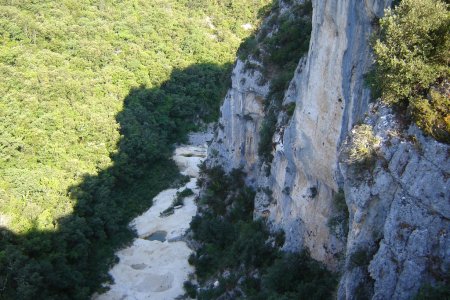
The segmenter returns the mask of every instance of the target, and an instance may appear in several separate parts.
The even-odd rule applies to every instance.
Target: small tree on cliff
[[[376,58],[374,77],[371,87],[381,92],[382,100],[389,104],[405,104],[413,119],[422,130],[439,140],[450,143],[450,106],[449,91],[450,59],[450,18],[449,5],[440,0],[402,0],[400,4],[393,9],[386,11],[385,17],[380,20],[380,36],[374,43],[373,47]]]

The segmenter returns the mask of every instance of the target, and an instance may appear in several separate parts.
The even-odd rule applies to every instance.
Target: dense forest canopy
[[[9,227],[17,232],[25,232],[32,227],[51,229],[53,219],[71,212],[73,203],[68,200],[66,191],[69,186],[78,183],[85,173],[93,174],[111,165],[110,154],[116,151],[121,132],[114,116],[123,109],[124,99],[132,87],[156,88],[168,79],[174,69],[183,69],[196,63],[211,63],[222,65],[233,62],[235,52],[242,38],[250,34],[241,25],[257,20],[258,10],[269,1],[123,1],[92,0],[38,1],[1,0],[0,5],[0,93],[2,100],[0,104],[0,208]],[[208,122],[218,115],[217,104],[211,107],[202,115]]]
[[[173,143],[183,141],[188,131],[217,118],[220,102],[226,90],[231,64],[241,40],[251,34],[247,24],[257,27],[259,19],[268,8],[269,0],[224,1],[126,0],[82,0],[40,1],[0,0],[0,191],[0,299],[86,299],[108,279],[107,271],[114,262],[114,251],[131,240],[132,234],[126,225],[132,218],[150,206],[152,197],[172,182],[181,180],[174,163],[169,160]]]

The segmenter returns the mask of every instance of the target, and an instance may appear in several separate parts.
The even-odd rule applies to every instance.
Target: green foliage
[[[183,285],[183,287],[189,297],[195,299],[197,295],[197,286],[189,281],[185,281]]]
[[[273,158],[271,154],[272,150],[272,138],[276,128],[276,122],[278,114],[282,108],[282,102],[285,91],[294,74],[295,69],[300,59],[308,50],[312,25],[312,2],[306,0],[304,4],[294,4],[289,12],[281,14],[279,5],[274,5],[271,19],[264,23],[260,33],[256,36],[257,44],[251,42],[252,47],[256,47],[250,54],[260,59],[263,63],[262,73],[271,81],[268,99],[265,103],[265,108],[266,114],[260,132],[260,142],[258,146],[258,154],[264,162],[271,162]],[[292,106],[288,106],[288,114],[293,112]],[[268,35],[269,31],[273,31],[273,35]],[[247,46],[245,54],[249,52]]]
[[[240,59],[243,60],[245,60],[251,55],[257,51],[258,46],[258,42],[256,38],[253,36],[250,37],[244,40],[244,42],[240,45],[238,54]]]
[[[417,125],[427,133],[439,140],[449,144],[450,142],[450,97],[443,95],[435,90],[431,90],[428,99],[418,98],[410,103],[413,118]]]
[[[345,198],[345,194],[343,189],[339,189],[337,193],[336,193],[333,198],[335,207],[336,205],[337,210],[347,214],[348,217],[348,209]]]
[[[309,39],[312,28],[311,21],[312,9],[312,5],[310,1],[306,1],[305,4],[295,5],[292,10],[292,15],[279,17],[281,18],[277,21],[279,27],[277,33],[264,41],[265,47],[269,54],[266,58],[268,63],[276,65],[283,68],[295,69],[298,63],[299,58],[307,52],[309,47]]]
[[[384,18],[380,19],[380,36],[373,45],[376,61],[374,72],[369,80],[373,89],[381,94],[384,101],[390,104],[405,103],[411,107],[412,116],[416,123],[428,134],[443,142],[450,142],[449,120],[450,105],[448,91],[442,90],[441,85],[445,85],[449,78],[450,72],[449,58],[450,44],[450,18],[449,5],[440,0],[402,0],[394,9],[388,10]],[[435,89],[434,94],[430,95],[431,89]],[[441,96],[435,95],[441,89]]]
[[[173,200],[172,204],[166,209],[160,213],[160,216],[163,217],[168,216],[173,214],[176,206],[184,205],[184,198],[194,195],[194,193],[191,189],[187,188],[186,188],[180,192],[177,192],[175,197]]]
[[[289,254],[281,252],[279,248],[284,242],[284,232],[278,232],[272,238],[262,220],[254,221],[252,216],[254,195],[244,184],[244,175],[241,170],[235,170],[228,176],[218,167],[211,169],[203,169],[203,184],[206,189],[200,212],[192,221],[191,226],[195,239],[201,243],[201,247],[188,260],[195,266],[201,289],[196,298],[201,299],[216,299],[225,293],[233,293],[234,297],[240,296],[250,299],[300,299],[304,297],[312,297],[312,299],[326,299],[330,298],[336,282],[335,278],[319,263],[311,259],[307,253]],[[218,278],[219,286],[214,288],[203,286],[212,278]],[[254,277],[255,272],[263,276]],[[224,270],[229,273],[225,277]],[[243,295],[238,291],[244,291]]]
[[[171,182],[183,182],[170,158],[173,143],[184,141],[188,131],[217,118],[219,105],[227,87],[231,64],[240,41],[249,34],[240,25],[257,20],[258,10],[269,1],[263,0],[214,2],[208,1],[144,1],[140,0],[108,1],[68,0],[44,1],[0,1],[0,131],[0,218],[7,221],[7,228],[0,229],[0,299],[88,299],[96,291],[102,291],[102,283],[109,281],[108,269],[115,263],[114,251],[130,242],[134,234],[128,227],[128,223],[152,204],[151,200],[160,190],[169,186]]]
[[[182,192],[177,192],[177,198],[184,198],[194,195],[194,193],[191,188],[186,188],[181,191]]]
[[[291,102],[287,104],[283,107],[283,109],[289,117],[292,117],[295,111],[296,104],[295,102]]]
[[[369,264],[372,258],[372,256],[369,250],[367,249],[358,249],[358,250],[351,254],[350,257],[351,268],[358,267],[367,267]]]
[[[332,299],[333,289],[337,282],[336,278],[329,273],[321,264],[316,261],[312,260],[306,252],[302,252],[297,254],[285,254],[280,258],[276,259],[263,276],[262,281],[262,292],[256,296],[250,297],[250,299]]]
[[[272,142],[272,138],[276,130],[277,118],[276,114],[274,110],[269,110],[264,119],[259,133],[260,135],[260,141],[258,147],[258,155],[263,161],[267,162],[271,162],[273,158],[272,152],[273,148]]]
[[[269,0],[216,2],[204,1],[165,1],[163,6],[159,1],[50,1],[0,1],[0,94],[2,98],[0,109],[0,188],[3,195],[0,210],[13,218],[8,226],[18,232],[25,232],[36,225],[41,229],[52,229],[54,220],[70,213],[73,207],[65,192],[69,186],[80,183],[85,173],[93,175],[119,161],[126,161],[126,157],[111,158],[111,154],[116,153],[122,136],[131,141],[126,145],[135,149],[140,156],[137,161],[158,159],[159,151],[154,151],[166,138],[181,137],[200,120],[211,121],[218,117],[220,99],[227,87],[230,67],[241,39],[249,35],[240,25],[250,22],[257,22],[258,9],[267,4]],[[168,137],[163,127],[150,134],[149,129],[158,123],[151,119],[145,124],[141,122],[147,111],[152,111],[150,118],[156,119],[170,118],[166,125],[178,129]],[[139,106],[139,101],[148,94],[148,89],[159,88],[165,83],[164,92],[152,93],[153,105],[158,105],[158,112],[151,106]],[[129,108],[120,118],[115,118],[125,105]],[[144,139],[132,139],[145,131],[149,135]],[[137,117],[142,124],[136,127],[130,121]],[[194,68],[194,64],[203,64],[202,70]],[[140,92],[129,95],[132,88]],[[129,103],[124,104],[123,99],[128,96]],[[136,165],[128,169],[138,169]]]
[[[186,175],[181,175],[180,177],[175,179],[172,183],[170,187],[173,188],[180,188],[188,183],[190,180],[191,179],[190,176]]]
[[[230,175],[226,175],[220,167],[206,169],[203,176],[207,176],[205,195],[200,202],[208,208],[192,219],[191,225],[194,235],[194,239],[201,241],[203,245],[196,253],[194,261],[197,276],[201,280],[213,275],[218,271],[230,267],[237,267],[241,264],[250,264],[263,265],[268,248],[265,242],[268,237],[268,233],[262,223],[252,221],[254,192],[244,185],[244,174],[240,169],[233,170]]]
[[[72,214],[58,220],[54,231],[42,231],[35,229],[26,234],[18,235],[4,229],[1,230],[0,248],[5,252],[0,264],[0,279],[3,287],[1,294],[1,299],[88,299],[94,291],[102,291],[100,283],[110,281],[108,270],[115,262],[114,251],[130,242],[135,235],[127,226],[131,219],[151,205],[151,199],[163,188],[168,186],[173,178],[178,176],[175,164],[167,160],[153,166],[139,179],[127,186],[119,187],[111,175],[111,171],[106,170],[95,176],[86,176],[82,184],[72,189],[73,199],[77,201]]]
[[[450,299],[450,288],[448,284],[442,283],[444,284],[439,284],[435,286],[425,285],[420,289],[418,293],[414,299],[417,300],[431,300]]]
[[[336,209],[336,215],[329,220],[328,225],[331,231],[337,236],[341,238],[346,238],[348,234],[349,226],[349,211],[345,199],[345,195],[343,190],[339,188],[339,191],[334,195],[333,199],[333,203]]]

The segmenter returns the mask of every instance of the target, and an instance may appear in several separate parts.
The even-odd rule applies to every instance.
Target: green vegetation
[[[260,142],[258,148],[258,154],[263,161],[270,163],[273,158],[271,154],[272,150],[272,138],[276,129],[277,116],[282,109],[282,104],[284,93],[294,74],[295,69],[301,57],[308,51],[311,31],[312,27],[311,21],[312,17],[312,5],[311,1],[307,1],[303,4],[293,4],[291,9],[281,15],[280,2],[276,1],[272,8],[270,16],[263,25],[259,33],[255,36],[248,38],[241,46],[239,50],[239,55],[242,60],[250,56],[261,61],[263,66],[261,71],[266,80],[270,80],[270,89],[267,101],[265,103],[265,117],[260,132]],[[294,107],[289,105],[286,110],[289,116],[292,116]]]
[[[200,248],[188,259],[195,267],[200,286],[200,291],[197,296],[198,299],[216,299],[225,293],[232,298],[263,299],[330,299],[336,284],[336,278],[319,263],[311,259],[306,252],[291,254],[280,251],[280,247],[284,244],[284,234],[280,232],[272,236],[262,220],[253,221],[253,204],[255,192],[245,186],[244,179],[245,174],[240,170],[233,170],[228,176],[218,167],[207,169],[203,167],[201,184],[205,190],[204,197],[200,199],[200,214],[195,217],[191,223],[194,239],[201,243]],[[196,286],[190,283],[185,283],[186,292],[191,295],[196,294]],[[217,279],[220,284],[215,287],[211,286],[211,281]]]
[[[373,45],[376,61],[374,73],[368,78],[374,92],[382,96],[384,102],[407,108],[407,112],[421,129],[438,140],[450,144],[450,92],[448,87],[450,72],[450,17],[449,4],[439,0],[402,0],[394,9],[388,10],[384,18],[380,19],[380,35]]]
[[[171,205],[166,209],[162,212],[159,215],[163,217],[168,216],[173,214],[176,206],[184,205],[184,198],[194,195],[194,193],[191,189],[187,188],[180,192],[177,192],[175,197]]]
[[[295,102],[291,102],[283,106],[283,109],[289,117],[293,117],[291,116],[293,115],[295,111],[296,104]]]
[[[444,284],[439,284],[435,286],[425,285],[419,290],[419,292],[414,299],[417,300],[435,300],[446,299],[450,299],[450,288],[448,284],[442,283]]]
[[[354,291],[355,299],[371,299],[373,295],[374,287],[374,279],[370,276],[368,268],[371,261],[377,250],[372,247],[359,247],[355,252],[351,253],[349,259],[349,263],[347,267],[349,271],[350,270],[357,268],[360,275],[359,281]]]
[[[114,251],[130,242],[134,234],[126,227],[131,219],[149,207],[153,196],[172,182],[183,180],[170,158],[173,143],[184,141],[187,132],[217,118],[219,104],[226,90],[231,63],[240,41],[249,34],[240,25],[258,20],[258,10],[266,5],[269,0],[227,1],[173,1],[113,0],[11,1],[0,0],[0,110],[0,221],[7,226],[0,229],[0,299],[88,299],[93,292],[101,290],[101,283],[109,280],[107,270],[115,262]]]
[[[370,249],[361,248],[363,249],[359,249],[350,255],[350,261],[351,267],[367,267],[372,259],[372,255],[369,250]]]
[[[345,195],[343,190],[339,188],[339,191],[334,195],[333,200],[333,204],[336,209],[336,215],[329,220],[328,225],[332,233],[333,233],[338,237],[342,239],[346,239],[348,234],[349,228],[349,211],[345,199]]]
[[[263,121],[260,131],[260,141],[258,147],[258,154],[261,159],[265,162],[269,163],[273,160],[272,149],[273,151],[272,139],[276,129],[277,119],[277,114],[275,109],[270,109],[267,113]]]

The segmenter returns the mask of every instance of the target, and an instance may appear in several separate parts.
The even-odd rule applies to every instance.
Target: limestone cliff
[[[242,166],[249,175],[248,182],[256,188],[255,217],[264,217],[274,229],[282,228],[286,235],[285,250],[292,252],[306,247],[313,257],[342,274],[338,295],[339,299],[355,299],[363,297],[377,299],[407,299],[414,295],[422,283],[447,280],[450,258],[449,231],[450,205],[448,189],[450,176],[449,147],[424,137],[418,129],[401,127],[391,112],[383,107],[369,111],[370,92],[364,86],[364,76],[372,62],[369,41],[376,19],[382,16],[385,8],[391,4],[391,0],[313,0],[313,26],[308,54],[301,60],[285,94],[284,103],[295,103],[295,113],[290,117],[284,112],[279,113],[277,127],[273,140],[273,159],[270,166],[258,158],[259,129],[264,118],[264,102],[269,92],[269,84],[258,86],[259,71],[245,71],[245,62],[238,61],[234,70],[232,86],[221,109],[222,114],[214,141],[210,148],[208,164],[222,164],[226,170]],[[374,126],[374,132],[381,142],[378,155],[371,169],[358,172],[344,160],[341,151],[348,134],[356,123],[364,120]],[[343,188],[349,213],[349,219],[335,201]]]
[[[263,103],[269,88],[267,83],[262,85],[257,83],[262,76],[260,72],[256,70],[246,70],[244,62],[238,60],[234,68],[232,75],[232,85],[227,94],[221,108],[221,117],[215,132],[215,136],[209,150],[207,164],[212,165],[222,165],[227,172],[234,168],[243,167],[250,178],[254,179],[258,170],[258,156],[257,152],[259,140],[259,129],[264,116]]]
[[[340,155],[346,200],[350,214],[350,229],[347,241],[346,260],[339,295],[343,298],[354,298],[352,294],[371,294],[373,288],[373,299],[407,299],[412,298],[424,282],[448,281],[450,262],[450,200],[448,191],[450,170],[449,147],[423,135],[414,125],[405,128],[389,109],[379,105],[372,108],[365,122],[373,127],[374,134],[380,139],[381,143],[370,165],[364,168],[346,162],[345,151]]]

